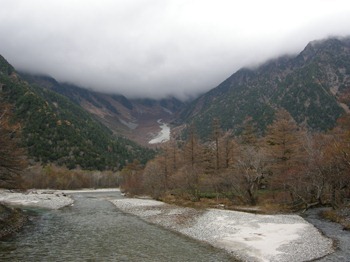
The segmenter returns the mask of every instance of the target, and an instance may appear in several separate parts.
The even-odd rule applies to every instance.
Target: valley
[[[14,0],[1,2],[0,18],[0,260],[9,261],[250,261],[348,261],[350,237],[350,3],[346,0],[328,1],[216,1],[212,0],[94,1],[33,1]]]
[[[192,123],[196,128],[199,135],[203,140],[210,136],[211,121],[218,119],[223,129],[232,131],[236,134],[240,134],[246,120],[251,118],[259,134],[263,134],[267,126],[272,123],[276,111],[281,108],[286,109],[298,123],[315,131],[325,131],[334,127],[338,118],[349,110],[350,102],[350,42],[349,38],[339,39],[333,39],[323,40],[310,42],[298,55],[280,57],[269,61],[255,68],[243,68],[237,71],[215,88],[193,100],[184,102],[174,97],[169,97],[158,100],[151,98],[138,99],[125,97],[121,94],[110,94],[102,93],[65,83],[60,83],[51,77],[21,73],[21,77],[28,82],[54,91],[65,96],[88,112],[116,134],[121,135],[142,145],[152,147],[155,143],[148,143],[163,129],[156,123],[159,119],[177,129],[182,129]]]
[[[152,147],[157,143],[148,143],[153,139],[163,130],[158,122],[161,118],[163,123],[171,123],[177,114],[185,105],[185,103],[173,97],[166,98],[159,100],[155,100],[150,98],[140,99],[130,99],[118,94],[107,94],[101,93],[75,86],[70,84],[58,83],[55,79],[51,77],[21,73],[22,77],[31,84],[36,84],[54,91],[70,99],[73,103],[77,104],[96,118],[100,122],[110,129],[114,134],[123,136],[134,141],[143,146]]]

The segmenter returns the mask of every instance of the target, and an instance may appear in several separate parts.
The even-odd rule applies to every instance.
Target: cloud
[[[268,59],[284,54],[299,53],[309,41],[330,36],[341,36],[350,35],[350,3],[345,0],[332,0],[286,1],[268,0],[264,1],[252,0],[189,0],[102,0],[98,1],[66,0],[19,0],[1,1],[0,17],[0,53],[8,59],[17,69],[50,75],[61,81],[66,81],[104,92],[120,93],[130,97],[153,97],[158,98],[173,95],[183,99],[210,90],[241,67],[259,64]]]

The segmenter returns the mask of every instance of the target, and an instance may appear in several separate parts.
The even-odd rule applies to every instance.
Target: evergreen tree
[[[20,125],[11,125],[10,120],[11,113],[11,109],[9,105],[4,103],[3,99],[0,96],[0,163],[0,187],[13,188],[20,187],[19,180],[21,172],[25,167],[25,161],[24,150],[19,147],[18,142],[18,134],[20,131]]]

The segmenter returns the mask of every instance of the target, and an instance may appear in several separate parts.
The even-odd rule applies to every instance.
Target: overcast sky
[[[62,82],[66,81],[96,90],[123,94],[129,97],[152,97],[159,98],[172,95],[182,98],[193,96],[211,89],[242,67],[253,66],[280,55],[300,53],[309,41],[330,36],[350,36],[350,0],[344,0],[169,0],[0,0],[0,52],[16,69],[50,75]]]

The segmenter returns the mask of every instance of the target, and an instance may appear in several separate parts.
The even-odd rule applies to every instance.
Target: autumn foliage
[[[311,133],[304,127],[299,126],[286,110],[279,110],[276,115],[276,119],[267,129],[264,135],[255,134],[255,128],[249,118],[245,120],[243,131],[239,136],[234,136],[229,132],[223,132],[220,128],[218,121],[214,120],[212,126],[213,133],[211,141],[200,141],[193,127],[191,127],[187,140],[173,140],[163,147],[160,153],[143,168],[130,166],[124,171],[124,181],[121,188],[133,194],[147,194],[157,198],[161,198],[169,194],[179,198],[185,198],[195,201],[205,198],[217,199],[217,201],[228,200],[234,205],[254,205],[271,203],[286,206],[292,209],[297,210],[319,205],[330,205],[334,207],[343,203],[350,198],[350,117],[341,118],[337,127],[332,131],[325,133]]]
[[[92,171],[77,169],[71,170],[65,167],[62,167],[51,164],[43,166],[38,164],[30,166],[25,169],[25,174],[22,178],[24,184],[26,188],[49,189],[57,189],[61,190],[66,189],[98,188],[110,188],[119,186],[119,176],[116,172],[110,171]]]

